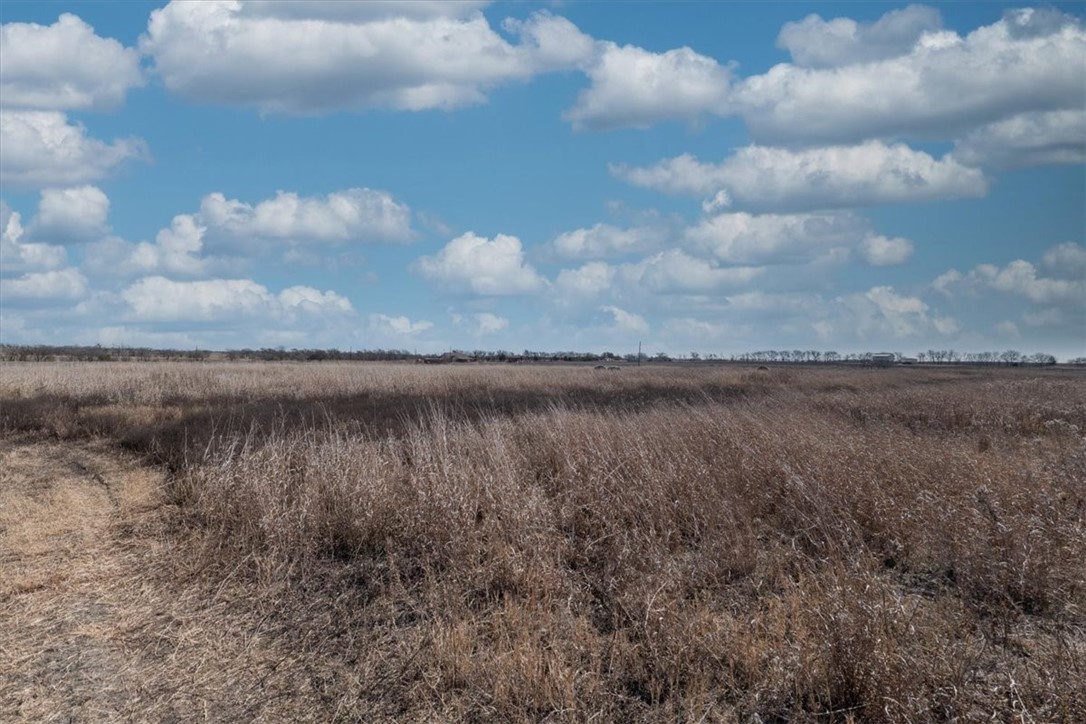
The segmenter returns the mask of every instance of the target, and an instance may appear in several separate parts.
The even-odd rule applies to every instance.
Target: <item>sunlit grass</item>
[[[179,506],[195,567],[247,575],[277,593],[276,616],[308,631],[315,609],[335,611],[336,640],[304,632],[299,665],[334,668],[328,712],[364,718],[377,693],[361,694],[345,671],[379,672],[381,708],[409,718],[520,720],[732,720],[736,719],[906,721],[983,717],[1075,721],[1086,715],[1086,438],[1086,384],[1071,374],[1057,372],[801,369],[760,372],[733,367],[648,367],[611,373],[576,367],[457,367],[177,363],[96,365],[5,365],[0,389],[5,427],[68,436],[105,434],[171,467],[169,500]]]

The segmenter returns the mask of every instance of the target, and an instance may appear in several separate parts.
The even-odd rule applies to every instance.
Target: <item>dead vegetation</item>
[[[130,644],[149,678],[114,710],[144,702],[184,719],[187,706],[229,704],[222,717],[399,720],[909,721],[972,720],[1081,721],[1086,715],[1086,386],[1073,373],[1035,371],[644,368],[604,377],[588,368],[470,368],[373,365],[181,364],[5,365],[0,383],[0,422],[8,434],[52,437],[54,446],[119,443],[165,471],[154,495],[165,523],[142,535],[156,552],[119,571],[118,580],[146,581],[141,591],[173,590],[167,610],[223,634],[195,639],[169,667],[154,665],[139,637]],[[5,518],[6,546],[20,529]],[[8,601],[34,601],[6,586]],[[236,646],[249,658],[239,673]],[[205,671],[199,682],[179,672]]]

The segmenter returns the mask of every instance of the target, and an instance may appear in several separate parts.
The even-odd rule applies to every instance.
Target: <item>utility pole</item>
[[[642,344],[640,340],[639,339],[638,356],[638,367],[642,366],[641,365],[642,351]]]

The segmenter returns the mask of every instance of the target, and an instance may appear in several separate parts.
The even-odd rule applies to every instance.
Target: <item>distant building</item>
[[[892,353],[876,353],[871,356],[871,364],[875,366],[885,367],[892,366],[895,362],[896,356]]]
[[[430,356],[418,358],[417,363],[427,364],[469,363],[478,361],[476,357],[469,356],[465,354],[457,352],[447,352],[437,356]]]

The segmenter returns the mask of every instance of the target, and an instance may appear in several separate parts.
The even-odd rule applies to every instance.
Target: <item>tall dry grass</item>
[[[109,434],[173,468],[168,495],[178,507],[190,567],[211,576],[249,576],[282,636],[296,639],[301,661],[322,683],[330,717],[489,720],[728,720],[895,721],[970,720],[1079,721],[1086,717],[1086,385],[1072,375],[958,370],[773,370],[768,374],[732,368],[643,368],[610,375],[580,368],[425,368],[391,365],[137,365],[101,367],[4,367],[0,419],[6,427],[62,435]]]

